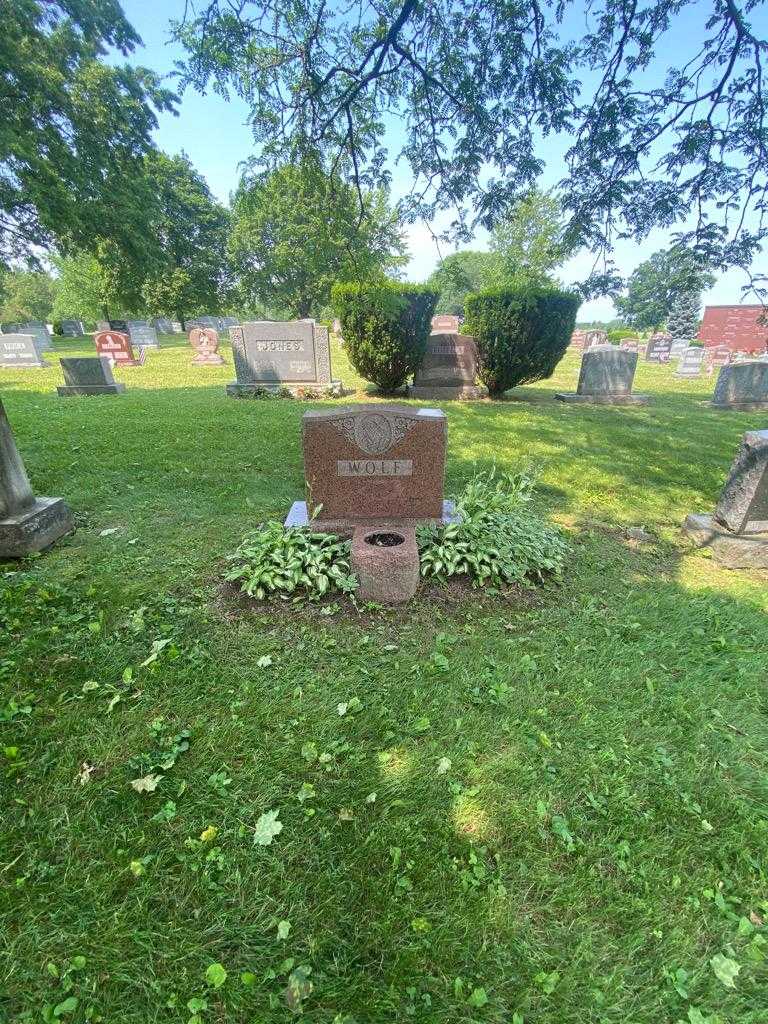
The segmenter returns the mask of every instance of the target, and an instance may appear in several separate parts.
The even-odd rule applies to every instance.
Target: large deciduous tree
[[[427,285],[439,292],[437,312],[458,315],[463,315],[466,296],[489,286],[495,276],[493,272],[497,258],[494,253],[472,250],[461,250],[445,257],[427,280]]]
[[[229,226],[229,212],[215,200],[203,176],[196,171],[186,155],[172,157],[156,152],[147,158],[147,173],[152,184],[157,207],[153,224],[153,235],[159,245],[160,257],[147,276],[142,287],[142,294],[148,310],[167,315],[184,323],[191,315],[218,312],[226,284],[226,249]]]
[[[14,270],[2,275],[0,282],[0,321],[21,321],[38,320],[47,321],[51,317],[57,286],[57,282],[46,272]]]
[[[327,173],[318,157],[306,153],[300,161],[265,172],[252,168],[245,174],[234,198],[229,252],[232,267],[244,305],[267,305],[290,316],[303,317],[318,315],[329,304],[331,286],[337,281],[364,281],[393,271],[404,263],[404,246],[396,216],[389,209],[382,190],[357,195],[356,190],[337,175]]]
[[[566,237],[561,204],[553,195],[533,189],[513,205],[510,211],[498,221],[492,235],[491,248],[496,257],[492,272],[492,285],[527,285],[538,287],[553,283],[552,273],[571,255],[574,239]]]
[[[640,330],[652,329],[665,325],[676,300],[682,294],[700,294],[702,290],[714,283],[714,276],[702,263],[695,252],[677,245],[668,250],[654,253],[650,258],[639,265],[629,278],[626,295],[615,299],[616,308],[629,325]]]
[[[150,133],[156,125],[155,110],[173,109],[173,93],[161,87],[158,76],[143,67],[108,66],[100,59],[110,46],[128,55],[140,41],[116,0],[13,0],[3,3],[0,42],[0,263],[16,260],[34,263],[41,250],[55,245],[60,252],[85,250],[101,239],[120,251],[122,262],[144,263],[149,239],[146,224],[153,197],[144,170],[144,155],[152,148]]]
[[[768,120],[766,108],[765,40],[754,22],[757,0],[597,0],[585,8],[575,0],[539,0],[531,4],[494,0],[352,0],[341,7],[322,0],[239,0],[208,0],[175,29],[189,51],[184,80],[202,88],[233,89],[250,103],[252,125],[266,161],[283,161],[301,145],[317,146],[359,185],[373,186],[388,175],[386,117],[398,119],[404,138],[401,154],[410,164],[416,181],[407,207],[411,216],[431,219],[438,208],[458,208],[457,229],[467,234],[475,222],[491,227],[536,181],[543,169],[541,137],[559,132],[566,141],[561,185],[569,237],[606,253],[617,236],[645,237],[654,227],[684,229],[684,243],[697,246],[712,264],[749,266],[768,230]]]

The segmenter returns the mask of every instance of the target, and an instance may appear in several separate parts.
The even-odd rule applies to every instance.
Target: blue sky
[[[240,163],[255,152],[255,148],[247,121],[248,107],[235,97],[228,102],[212,92],[204,96],[193,90],[186,90],[179,106],[179,116],[161,115],[156,133],[156,144],[171,155],[185,150],[218,197],[226,203],[237,182]],[[175,61],[183,57],[183,48],[170,41],[169,21],[183,15],[186,0],[122,0],[123,10],[144,41],[130,58],[131,62],[149,67],[162,74],[172,75]],[[438,263],[439,254],[427,225],[411,225],[407,232],[411,261],[405,274],[412,280],[423,280]],[[664,247],[668,240],[667,232],[657,231],[642,242],[626,241],[617,243],[614,259],[621,275],[626,276],[654,251]],[[561,178],[567,139],[554,137],[543,142],[541,153],[547,164],[541,185],[548,188]],[[722,276],[704,296],[705,303],[718,304],[740,301],[743,274],[731,272]],[[592,264],[592,256],[584,251],[568,263],[560,275],[566,282],[587,276]],[[604,298],[583,304],[579,319],[610,318],[615,313],[610,299]],[[393,197],[403,194],[410,186],[407,165],[393,166]],[[701,5],[695,5],[685,11],[684,18],[701,18]],[[658,67],[650,69],[649,76],[658,75],[670,56],[661,54]],[[472,247],[487,248],[487,237],[479,233]],[[680,26],[681,37],[686,38],[684,20]],[[438,222],[432,227],[439,232],[444,225]],[[441,251],[444,256],[451,250],[443,245]]]

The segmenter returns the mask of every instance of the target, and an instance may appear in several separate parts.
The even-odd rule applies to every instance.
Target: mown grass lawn
[[[768,574],[727,572],[680,540],[679,527],[687,512],[711,510],[743,430],[766,425],[760,414],[725,414],[706,407],[714,381],[674,381],[671,368],[640,364],[635,388],[653,395],[649,408],[573,408],[552,401],[554,390],[575,389],[579,361],[569,354],[552,380],[520,391],[521,401],[446,405],[449,417],[448,492],[455,492],[477,469],[539,466],[543,506],[570,534],[574,554],[565,581],[521,600],[439,602],[398,612],[288,616],[269,609],[239,614],[218,590],[223,560],[254,522],[282,515],[301,493],[300,401],[230,401],[223,393],[233,367],[193,368],[181,339],[166,338],[144,367],[115,372],[129,387],[123,398],[58,399],[59,370],[0,371],[0,391],[37,493],[65,496],[78,518],[79,532],[40,558],[0,569],[0,751],[3,770],[0,853],[0,1021],[260,1023],[293,1019],[340,1024],[399,1021],[581,1024],[585,1022],[762,1024],[768,1020]],[[269,845],[258,845],[257,821],[271,810],[283,826]],[[625,527],[644,525],[658,540],[642,547],[623,539]],[[362,385],[337,351],[335,371],[363,397]],[[138,793],[129,783],[149,773],[163,776],[153,793]],[[90,342],[56,342],[57,353],[90,353]]]

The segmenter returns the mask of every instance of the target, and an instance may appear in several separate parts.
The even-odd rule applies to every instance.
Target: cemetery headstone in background
[[[158,348],[159,346],[157,334],[155,328],[149,324],[147,320],[132,320],[127,321],[129,337],[133,346],[141,348]]]
[[[408,397],[424,400],[478,399],[487,396],[487,389],[476,384],[477,370],[477,349],[474,337],[443,331],[437,332],[433,330],[427,342],[426,352],[421,366],[414,376],[414,384],[408,388]]]
[[[194,327],[210,328],[216,330],[220,328],[219,318],[211,315],[207,315],[187,320],[187,328],[190,329]]]
[[[639,348],[639,342],[635,339],[630,338],[620,339],[619,348],[624,351],[638,352]]]
[[[98,332],[93,336],[97,352],[101,356],[106,356],[115,363],[120,365],[133,366],[140,365],[135,356],[128,334],[111,330]]]
[[[320,391],[332,394],[341,394],[341,382],[332,380],[328,329],[308,320],[304,321],[274,322],[269,321],[249,322],[232,327],[229,331],[237,380],[226,387],[227,396],[238,398],[257,396],[267,390],[278,391],[283,387],[294,393],[305,391]]]
[[[768,430],[746,432],[713,515],[692,514],[688,516],[683,527],[684,531],[698,546],[707,547],[721,564],[729,568],[768,568]]]
[[[41,321],[31,321],[19,325],[18,329],[18,333],[23,334],[32,334],[36,339],[38,351],[42,352],[51,351],[53,347],[46,325]]]
[[[673,340],[670,351],[670,359],[674,360],[681,358],[686,350],[691,346],[690,341],[684,340]]]
[[[706,371],[710,376],[714,373],[714,369],[729,365],[731,361],[732,351],[728,346],[718,346],[705,348],[705,357]]]
[[[570,347],[580,351],[584,350],[586,346],[586,333],[582,330],[574,330],[571,337],[570,343]]]
[[[168,317],[157,317],[152,320],[152,324],[157,332],[165,334],[173,333],[173,323]]]
[[[459,319],[456,315],[440,314],[433,317],[431,321],[431,330],[432,334],[453,334],[458,333],[460,326]]]
[[[106,356],[96,357],[62,358],[61,365],[66,385],[57,387],[58,396],[63,397],[94,395],[117,395],[125,392],[125,385],[114,380],[112,369],[112,361]]]
[[[79,337],[84,335],[84,326],[81,320],[67,319],[63,319],[61,322],[61,331],[63,336],[68,337]]]
[[[17,448],[3,405],[0,400],[0,558],[17,558],[42,550],[75,527],[70,510],[61,498],[39,497],[34,496],[23,462]]]
[[[228,332],[230,328],[238,325],[240,321],[234,317],[228,316],[220,318],[220,330]]]
[[[668,362],[671,358],[672,338],[669,334],[663,332],[659,332],[652,335],[646,348],[645,360],[649,362],[664,363]]]
[[[218,352],[219,340],[218,332],[212,328],[206,328],[194,327],[189,333],[189,343],[195,351],[195,355],[192,360],[192,365],[223,365],[225,361]]]
[[[768,360],[752,360],[725,366],[720,370],[713,397],[712,406],[719,409],[745,411],[768,409]]]
[[[30,334],[5,334],[0,337],[0,366],[7,368],[40,368],[50,365],[42,359],[36,337]]]
[[[703,348],[695,347],[689,347],[683,353],[673,376],[680,378],[698,378],[700,375],[705,353]]]
[[[177,321],[172,321],[171,324],[172,329],[172,333],[184,333],[184,331],[181,322]]]
[[[587,349],[598,346],[605,346],[608,342],[608,336],[606,331],[601,329],[594,329],[585,332],[585,348]]]
[[[559,393],[555,396],[559,401],[579,403],[611,405],[641,405],[649,403],[648,396],[632,394],[632,387],[638,359],[637,353],[615,348],[609,344],[588,349],[583,355],[576,393]]]
[[[96,332],[105,331],[110,330],[110,322],[107,320],[97,320],[95,328]]]
[[[107,329],[125,334],[129,334],[128,321],[123,319],[116,320],[108,320],[108,328],[104,328],[106,331]]]

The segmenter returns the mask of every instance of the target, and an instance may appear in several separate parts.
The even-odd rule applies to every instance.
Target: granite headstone
[[[408,396],[415,399],[426,400],[476,399],[486,397],[488,390],[476,384],[477,370],[477,349],[474,337],[445,332],[431,334],[427,341],[426,352],[421,366],[414,376],[414,383],[408,390]]]
[[[437,522],[452,519],[453,509],[443,498],[448,419],[441,410],[383,404],[362,404],[353,406],[306,412],[301,420],[307,502],[295,502],[285,526],[308,524],[307,508],[318,513],[311,521],[313,528],[350,535],[356,526],[382,522],[410,527],[422,522]]]
[[[459,317],[454,315],[444,314],[440,314],[432,317],[431,324],[431,334],[457,334],[460,328]]]
[[[84,335],[84,326],[82,321],[73,319],[63,319],[61,322],[61,332],[64,337],[80,337]]]
[[[645,355],[645,360],[649,362],[664,363],[668,362],[671,357],[672,341],[672,336],[666,333],[660,332],[651,336],[647,345]]]
[[[212,328],[193,327],[189,334],[189,343],[195,351],[195,355],[192,360],[192,365],[223,365],[225,361],[218,352],[219,340],[218,332]]]
[[[71,513],[62,498],[38,497],[34,496],[23,462],[17,448],[3,405],[0,400],[0,558],[17,558],[42,550],[75,528]]]
[[[113,362],[120,365],[134,366],[140,364],[134,354],[130,339],[127,333],[110,330],[95,333],[94,340],[98,356],[106,356]]]
[[[111,359],[106,356],[94,357],[62,358],[61,365],[66,385],[57,387],[58,396],[63,397],[94,395],[117,395],[125,392],[125,385],[114,380]]]
[[[18,333],[23,334],[32,334],[36,339],[38,351],[42,352],[51,351],[53,347],[46,325],[41,321],[30,321],[19,325]]]
[[[7,368],[39,368],[48,366],[41,356],[36,337],[30,334],[5,334],[0,337],[0,366]]]
[[[582,359],[577,389],[577,393],[559,393],[555,396],[559,401],[593,404],[620,405],[638,405],[647,404],[648,396],[632,394],[632,387],[638,359],[637,352],[626,351],[609,345],[595,346],[585,351]]]
[[[340,393],[341,383],[332,380],[328,329],[310,320],[282,322],[263,321],[246,323],[232,327],[229,331],[237,380],[226,387],[229,397],[251,397],[267,390],[287,389],[294,392],[318,390],[333,393]]]
[[[768,568],[768,430],[746,432],[731,468],[713,515],[692,514],[687,517],[683,529],[698,546],[708,547],[719,562],[729,568]]]
[[[674,376],[680,378],[697,378],[700,376],[705,353],[704,349],[699,347],[689,347],[683,353],[676,368]]]
[[[157,317],[152,320],[152,325],[158,333],[168,334],[173,333],[173,323],[168,317]]]
[[[129,336],[134,347],[143,348],[158,348],[159,344],[156,329],[145,320],[131,320],[127,322]]]
[[[717,409],[744,411],[768,409],[768,360],[751,360],[724,366],[720,369],[711,405]]]

